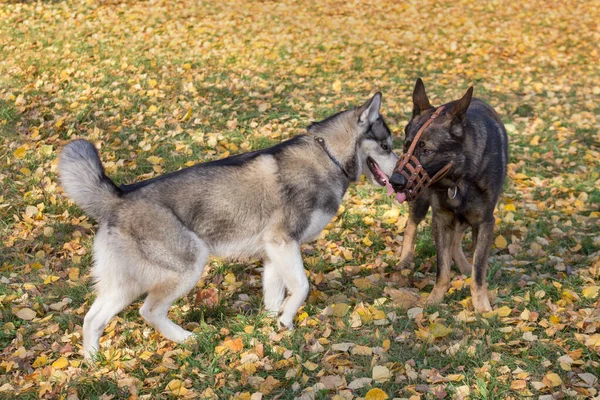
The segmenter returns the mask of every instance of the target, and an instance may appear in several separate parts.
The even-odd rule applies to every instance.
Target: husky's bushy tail
[[[118,204],[121,191],[106,175],[97,151],[93,144],[85,140],[74,140],[65,146],[60,154],[58,168],[61,185],[68,196],[89,215],[98,221],[105,220],[114,213],[115,208]]]

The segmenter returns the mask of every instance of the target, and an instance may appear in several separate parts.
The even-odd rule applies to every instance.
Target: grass
[[[596,102],[600,78],[595,62],[598,14],[590,3],[569,1],[558,4],[539,1],[499,8],[473,2],[450,5],[436,1],[421,7],[386,0],[357,6],[338,3],[175,2],[37,3],[8,2],[0,11],[0,327],[0,398],[54,398],[76,393],[79,398],[174,397],[178,384],[185,389],[178,397],[247,399],[258,391],[268,398],[364,398],[381,389],[391,398],[463,398],[467,390],[471,399],[524,398],[554,395],[569,398],[592,398],[600,391],[597,381],[590,384],[583,377],[600,374],[598,300],[600,245],[598,171],[600,128]],[[414,267],[396,270],[407,208],[363,181],[349,187],[342,209],[318,239],[302,248],[312,294],[297,316],[295,332],[281,332],[262,310],[261,261],[212,260],[198,287],[171,307],[170,318],[195,332],[196,342],[178,345],[165,340],[139,317],[140,300],[119,314],[104,332],[101,354],[92,366],[81,362],[81,323],[94,298],[90,273],[92,239],[97,225],[63,196],[56,175],[57,154],[67,141],[79,137],[96,142],[109,176],[119,184],[134,182],[201,162],[271,146],[304,131],[311,122],[361,103],[376,91],[382,91],[384,115],[394,134],[394,149],[401,151],[404,126],[412,112],[411,95],[415,79],[422,76],[433,105],[453,100],[474,84],[476,96],[492,104],[506,124],[510,139],[509,179],[497,210],[496,236],[504,236],[509,247],[492,249],[487,275],[490,290],[496,294],[496,316],[478,316],[471,310],[468,278],[453,271],[453,289],[439,306],[425,306],[422,302],[434,283],[436,254],[428,217],[419,229]],[[391,377],[352,390],[348,386],[356,378],[372,378],[375,365],[388,368]],[[422,299],[405,310],[390,294],[390,288],[419,294]],[[352,353],[356,345],[371,349],[369,356]],[[22,309],[35,310],[35,318],[20,318]],[[72,301],[56,311],[51,306],[68,298]],[[452,330],[436,337],[436,324]],[[352,343],[347,351],[334,350],[339,343]],[[330,376],[340,377],[340,385],[331,387]],[[389,211],[399,211],[396,219],[386,218]]]

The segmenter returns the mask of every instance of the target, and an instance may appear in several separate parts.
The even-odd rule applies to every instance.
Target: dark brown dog
[[[453,259],[462,273],[472,273],[471,290],[473,305],[477,312],[492,311],[487,292],[486,273],[488,256],[492,244],[495,220],[494,211],[505,181],[508,156],[508,140],[505,128],[498,114],[486,103],[476,98],[472,98],[473,88],[469,88],[465,95],[460,99],[436,108],[430,104],[422,81],[418,78],[413,94],[413,115],[405,130],[404,154],[390,180],[399,201],[409,200],[410,216],[406,227],[400,261],[401,266],[409,266],[414,256],[415,235],[418,225],[424,218],[431,205],[432,211],[432,229],[437,252],[437,279],[426,303],[435,304],[441,302],[450,285],[450,267]],[[461,243],[464,232],[468,226],[472,227],[474,257],[472,266],[463,253]],[[418,132],[420,134],[412,152],[413,162],[401,169],[403,159],[408,160],[408,151]],[[448,168],[447,173],[435,175],[444,168]]]

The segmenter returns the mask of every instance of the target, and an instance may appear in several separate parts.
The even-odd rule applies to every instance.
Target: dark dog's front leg
[[[471,285],[472,300],[474,308],[477,312],[486,312],[492,310],[488,296],[486,278],[488,258],[490,249],[493,241],[494,220],[493,216],[489,218],[477,227],[474,226],[473,232],[477,232],[476,241],[476,246],[474,252],[474,258]]]
[[[453,244],[453,258],[456,265],[462,274],[470,274],[472,271],[472,266],[470,262],[466,258],[462,249],[462,241],[464,233],[468,226],[467,224],[463,224],[457,223],[455,229]]]
[[[413,260],[414,256],[415,241],[418,225],[425,217],[430,206],[429,201],[425,198],[419,198],[409,204],[410,213],[409,214],[409,218],[405,227],[399,265],[400,269],[409,267]]]
[[[452,258],[452,254],[454,238],[455,222],[452,217],[445,215],[433,216],[433,233],[435,241],[437,253],[437,273],[435,285],[427,300],[427,304],[437,304],[441,302],[450,285],[450,269]]]

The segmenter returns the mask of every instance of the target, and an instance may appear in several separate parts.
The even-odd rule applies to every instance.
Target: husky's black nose
[[[396,192],[398,192],[402,191],[405,187],[407,183],[406,179],[402,174],[394,172],[390,178],[390,182],[393,188]]]

